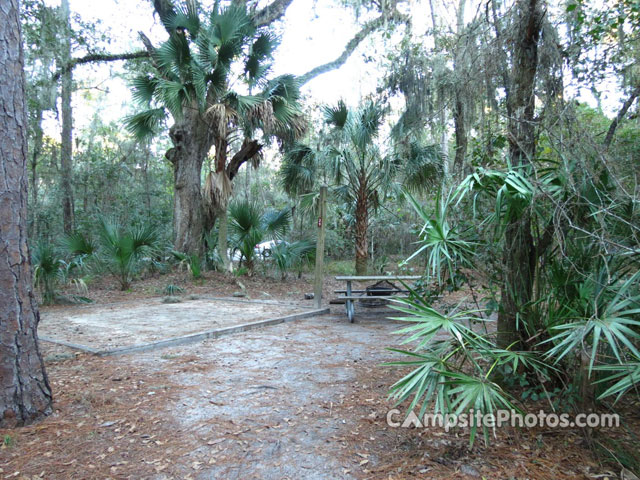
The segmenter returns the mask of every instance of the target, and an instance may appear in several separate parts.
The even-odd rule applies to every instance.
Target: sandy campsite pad
[[[161,303],[160,299],[152,299],[141,303],[92,307],[72,307],[62,310],[43,312],[38,329],[39,335],[45,338],[84,346],[94,350],[102,351],[145,344],[253,322],[296,314],[308,310],[301,306],[271,302],[201,299],[172,304]]]

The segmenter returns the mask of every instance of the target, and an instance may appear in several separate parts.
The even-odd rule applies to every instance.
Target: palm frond
[[[316,162],[316,153],[307,145],[297,143],[286,151],[283,160],[279,173],[280,182],[286,193],[292,196],[308,193],[313,189],[317,167]]]
[[[340,100],[336,106],[326,106],[323,110],[324,118],[324,122],[338,129],[343,129],[346,125],[348,120],[349,114],[349,110],[344,101]]]
[[[157,84],[157,79],[148,75],[142,75],[134,78],[132,82],[132,87],[133,91],[132,95],[134,100],[138,103],[145,106],[149,106],[154,96]]]
[[[143,140],[155,135],[166,118],[166,110],[163,108],[156,108],[134,114],[125,118],[125,128],[138,139]]]
[[[275,240],[280,240],[285,236],[290,224],[291,218],[291,208],[286,208],[281,210],[269,210],[263,214],[262,221],[262,225],[265,232]]]
[[[179,34],[183,34],[187,31],[192,40],[196,40],[200,31],[201,22],[200,21],[198,3],[194,0],[185,0],[185,4],[176,6],[174,12],[165,19],[162,20],[165,27]]]
[[[416,142],[411,142],[407,151],[401,151],[398,163],[403,164],[400,168],[403,173],[403,179],[402,184],[409,190],[415,192],[435,185],[439,183],[442,177],[444,169],[443,167],[444,157],[438,145],[428,145]]]
[[[64,236],[60,243],[61,248],[70,255],[75,256],[87,256],[92,255],[97,251],[97,246],[93,240],[88,236],[80,232],[76,232],[71,234]]]
[[[160,102],[163,105],[169,110],[175,119],[181,119],[183,115],[183,107],[191,102],[191,97],[190,93],[186,85],[180,82],[160,79],[157,86],[157,95]]]

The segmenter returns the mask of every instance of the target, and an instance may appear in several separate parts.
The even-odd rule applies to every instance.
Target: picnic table
[[[374,275],[370,276],[335,276],[336,281],[346,281],[346,290],[336,290],[334,293],[344,294],[337,298],[345,300],[346,310],[347,315],[350,322],[354,323],[354,316],[355,312],[354,301],[376,297],[367,296],[368,290],[356,290],[352,289],[352,282],[357,282],[380,281],[385,280],[389,281],[398,280],[406,281],[417,280],[422,276],[392,275]],[[395,290],[393,297],[406,297],[408,292],[405,290]]]

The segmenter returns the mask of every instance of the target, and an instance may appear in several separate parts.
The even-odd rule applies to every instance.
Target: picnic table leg
[[[354,309],[353,300],[347,298],[346,303],[346,308],[349,321],[352,323],[354,322]],[[351,282],[349,279],[347,282],[347,297],[351,297],[352,293]]]

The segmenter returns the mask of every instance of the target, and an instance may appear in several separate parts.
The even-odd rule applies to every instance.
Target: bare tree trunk
[[[219,224],[218,233],[218,250],[220,257],[222,261],[224,271],[229,273],[232,269],[232,265],[228,255],[228,218],[226,209],[220,213],[218,220]]]
[[[356,252],[355,266],[357,275],[366,275],[367,271],[368,255],[368,243],[367,239],[368,221],[368,207],[366,185],[361,179],[356,206],[355,231],[355,248]]]
[[[538,44],[543,16],[540,0],[519,0],[516,6],[518,21],[512,71],[511,86],[507,100],[510,159],[514,168],[525,168],[530,164],[535,152],[536,141],[534,119],[535,81],[538,62]],[[505,270],[503,287],[501,293],[502,308],[498,319],[498,342],[501,347],[506,347],[521,340],[518,325],[522,326],[528,317],[527,303],[531,300],[532,294],[536,257],[532,234],[530,213],[526,210],[522,215],[510,219],[506,231],[503,257]]]
[[[25,107],[22,44],[18,0],[3,0],[0,10],[0,43],[3,47],[0,56],[0,65],[3,73],[0,77],[0,130],[4,133],[0,139],[0,154],[2,173],[0,177],[0,427],[5,428],[28,423],[51,412],[51,391],[38,345],[37,330],[39,315],[32,287],[32,277],[26,236],[27,224],[27,120]]]
[[[459,175],[463,172],[464,160],[466,156],[468,141],[466,129],[465,108],[460,89],[457,87],[455,95],[454,121],[455,131],[455,147],[454,170],[454,175]]]
[[[450,173],[449,164],[449,142],[447,124],[446,107],[445,109],[446,100],[442,97],[442,93],[437,93],[437,107],[439,110],[439,120],[441,129],[440,140],[440,146],[443,157],[443,179],[442,183],[441,194],[445,195],[446,188],[445,188],[449,180]],[[436,52],[441,50],[441,44],[438,23],[433,3],[433,0],[429,0],[429,5],[433,31],[433,39]]]
[[[624,103],[615,118],[611,123],[606,135],[605,139],[603,143],[605,149],[608,149],[614,137],[617,128],[619,124],[624,118],[627,112],[633,103],[640,94],[640,85],[635,87],[629,97]]]
[[[42,107],[38,107],[35,116],[33,150],[31,157],[31,207],[33,212],[37,212],[38,194],[38,177],[37,168],[43,145],[43,131],[42,127],[43,113]],[[35,237],[37,236],[38,228],[38,221],[37,214],[34,214],[32,230],[31,234]]]
[[[454,76],[455,80],[454,107],[455,148],[454,167],[454,175],[460,175],[463,170],[467,149],[466,115],[463,95],[464,83],[467,79],[466,68],[460,66],[463,61],[463,57],[466,52],[466,46],[467,40],[463,38],[465,7],[466,9],[466,0],[459,0],[457,14],[457,23],[456,32],[457,36],[454,57]],[[461,69],[465,73],[460,73]],[[464,42],[464,46],[460,44]]]
[[[70,233],[73,229],[74,220],[73,215],[72,169],[73,129],[72,107],[71,104],[73,84],[72,77],[72,70],[68,69],[62,76],[62,91],[61,96],[62,124],[61,145],[62,149],[61,156],[61,176],[63,223],[65,233]],[[71,32],[69,4],[68,0],[61,0],[61,11],[65,24],[65,36],[63,54],[63,62],[66,66],[71,60]]]
[[[201,254],[203,250],[204,219],[203,202],[201,190],[201,172],[203,163],[211,146],[210,136],[207,131],[208,125],[200,116],[197,110],[185,110],[184,120],[173,125],[170,130],[170,137],[174,146],[166,153],[166,157],[174,164],[174,247],[176,251],[192,254]]]

